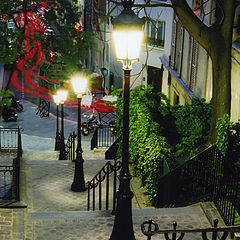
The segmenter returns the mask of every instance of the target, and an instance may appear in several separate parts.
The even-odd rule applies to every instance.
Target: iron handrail
[[[106,202],[105,209],[108,210],[109,208],[109,196],[110,178],[110,174],[114,173],[113,180],[113,184],[112,188],[113,200],[112,198],[113,203],[113,207],[112,211],[114,214],[116,207],[116,201],[117,181],[117,172],[121,167],[121,161],[119,160],[115,160],[113,165],[110,160],[105,164],[99,172],[94,176],[92,180],[88,181],[86,184],[88,192],[87,209],[89,212],[90,210],[90,206],[91,196],[90,192],[92,189],[92,210],[95,211],[96,207],[96,188],[99,187],[99,191],[98,192],[99,198],[98,209],[102,211],[102,183],[105,179],[106,181],[106,192],[105,196],[106,198]]]
[[[226,225],[234,225],[235,217],[235,210],[240,211],[239,207],[240,205],[240,199],[238,199],[239,187],[239,173],[232,167],[227,167],[228,159],[221,154],[215,144],[200,153],[165,175],[160,178],[158,184],[158,196],[155,205],[159,207],[163,207],[167,205],[183,206],[192,203],[200,201],[212,201],[214,202]]]
[[[185,229],[177,229],[177,223],[173,221],[173,228],[172,230],[168,229],[164,230],[160,230],[158,224],[152,220],[150,220],[146,221],[141,224],[141,230],[144,235],[147,236],[147,240],[151,240],[153,235],[158,234],[164,234],[165,239],[168,240],[177,240],[175,239],[181,240],[185,237],[185,233],[202,233],[202,239],[204,240],[208,240],[207,233],[212,233],[212,240],[216,240],[217,238],[218,233],[223,232],[222,236],[220,238],[221,240],[225,240],[230,232],[232,235],[233,233],[240,232],[240,225],[236,226],[229,226],[217,227],[219,220],[215,218],[214,223],[214,227],[203,228]],[[177,238],[176,234],[180,234],[181,235]],[[172,238],[169,237],[169,234],[172,234]]]
[[[75,161],[75,142],[77,135],[74,131],[72,134],[71,132],[68,138],[67,143],[65,145],[65,149],[66,159],[70,160]]]

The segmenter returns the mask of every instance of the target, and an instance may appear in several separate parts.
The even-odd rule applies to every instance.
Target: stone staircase
[[[71,191],[70,187],[73,180],[74,168],[74,163],[66,160],[58,160],[58,153],[54,151],[24,151],[23,156],[22,172],[24,177],[22,180],[22,199],[28,207],[19,211],[18,224],[15,224],[14,239],[33,240],[102,240],[109,239],[113,228],[114,218],[111,214],[111,210],[105,211],[86,211],[87,207],[87,192],[76,193]],[[144,240],[148,238],[141,233],[140,225],[143,222],[151,219],[158,223],[161,229],[172,229],[172,225],[173,221],[177,221],[179,228],[188,228],[207,227],[211,226],[209,222],[210,218],[205,216],[206,209],[213,209],[205,204],[205,211],[202,203],[189,207],[178,208],[156,209],[147,206],[147,201],[138,181],[134,176],[131,185],[134,196],[132,201],[133,211],[133,222],[136,240]],[[85,181],[92,179],[100,169],[106,162],[103,157],[105,152],[98,152],[90,151],[84,153],[84,167]],[[199,239],[199,236],[186,235],[185,240],[189,239]],[[163,239],[163,235],[153,236],[153,239]]]

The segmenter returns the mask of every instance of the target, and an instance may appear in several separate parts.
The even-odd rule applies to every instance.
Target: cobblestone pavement
[[[37,240],[82,240],[86,239],[91,240],[105,240],[109,239],[112,232],[114,217],[108,212],[93,212],[89,213],[83,212],[67,212],[63,213],[36,213],[28,214],[27,222],[27,226],[25,226],[26,234],[25,239],[32,240],[32,239]],[[133,210],[133,217],[134,229],[136,240],[145,240],[148,238],[142,234],[140,227],[143,222],[152,219],[158,224],[160,229],[172,229],[172,225],[175,220],[178,224],[178,227],[188,229],[199,227],[209,227],[210,225],[200,207],[196,206],[197,207],[173,209],[175,211],[161,211],[161,209],[152,211],[148,211],[148,209],[142,210]],[[200,235],[187,234],[184,238],[186,240],[200,239]],[[156,240],[164,239],[162,235],[156,235],[151,239]]]
[[[12,234],[13,230],[13,210],[11,209],[1,209],[0,212],[0,239],[11,239]]]

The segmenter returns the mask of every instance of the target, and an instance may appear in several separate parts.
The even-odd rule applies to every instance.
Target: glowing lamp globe
[[[87,86],[87,78],[85,76],[81,75],[75,75],[73,76],[72,76],[71,80],[74,92],[78,95],[76,96],[79,97],[84,93],[85,93]]]
[[[61,89],[60,88],[57,92],[58,97],[61,104],[64,104],[65,100],[66,101],[68,93],[67,90]]]
[[[60,103],[60,99],[58,95],[56,94],[57,95],[53,95],[53,99],[56,105],[59,105]]]
[[[136,15],[132,9],[133,3],[135,1],[128,1],[124,0],[126,1],[122,1],[124,8],[120,15],[112,20],[113,30],[113,39],[115,47],[116,53],[116,60],[121,61],[127,65],[127,67],[131,67],[132,61],[138,61],[140,52],[141,45],[143,38],[143,32],[142,27],[145,21],[145,18],[140,18]]]

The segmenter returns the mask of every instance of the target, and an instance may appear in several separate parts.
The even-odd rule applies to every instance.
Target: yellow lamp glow
[[[66,101],[68,93],[67,90],[61,89],[60,88],[57,92],[58,97],[61,104],[64,104],[65,100]]]
[[[87,79],[84,75],[78,74],[76,74],[72,76],[71,79],[72,84],[74,92],[78,95],[79,98],[83,93],[85,93],[87,86]]]
[[[141,31],[134,31],[129,30],[125,31],[121,30],[122,31],[114,31],[113,34],[114,41],[117,59],[117,60],[130,61],[137,61],[139,58],[140,49],[143,37],[143,32]]]
[[[60,99],[58,95],[56,94],[57,95],[53,95],[53,99],[56,105],[59,105],[60,103]]]

